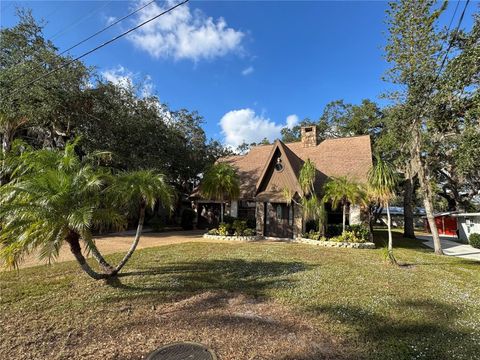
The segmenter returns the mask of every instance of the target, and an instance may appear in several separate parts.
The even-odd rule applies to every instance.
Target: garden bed
[[[257,241],[262,239],[262,237],[257,235],[251,236],[245,236],[225,235],[212,235],[207,233],[203,235],[203,238],[208,239],[220,240],[239,241],[244,241],[248,242],[253,241]]]
[[[323,240],[316,240],[304,238],[298,238],[294,241],[301,243],[311,244],[314,245],[326,247],[348,248],[367,249],[375,249],[375,244],[371,242],[342,242]]]

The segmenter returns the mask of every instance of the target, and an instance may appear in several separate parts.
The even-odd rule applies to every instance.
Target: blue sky
[[[208,136],[234,146],[243,141],[259,141],[265,136],[272,139],[278,136],[281,127],[307,117],[317,119],[329,101],[340,99],[356,104],[366,97],[381,102],[378,96],[390,86],[381,79],[388,65],[383,58],[383,47],[386,41],[385,11],[388,3],[380,1],[363,2],[323,1],[297,2],[277,1],[192,1],[165,17],[161,17],[149,26],[84,58],[85,63],[95,66],[107,79],[120,82],[130,79],[140,83],[146,93],[154,93],[174,109],[185,108],[198,111],[205,119],[204,127]],[[44,32],[61,50],[65,49],[141,5],[143,1],[1,1],[1,27],[15,25],[14,6],[30,7],[36,18],[44,18],[48,23]],[[146,7],[140,14],[116,26],[72,51],[74,56],[82,53],[149,17],[156,15],[167,3],[159,1]],[[478,2],[471,2],[463,24],[468,30],[472,25],[472,14],[478,10]],[[442,24],[448,24],[453,14],[456,3],[452,2],[442,18]]]

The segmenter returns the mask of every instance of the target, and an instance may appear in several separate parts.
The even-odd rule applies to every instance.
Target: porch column
[[[236,200],[232,200],[230,206],[230,216],[235,217],[235,218],[238,217],[238,201]]]
[[[255,212],[256,222],[256,232],[258,236],[263,236],[264,234],[264,219],[265,215],[264,210],[264,203],[262,202],[256,202]]]
[[[349,224],[352,225],[357,225],[362,223],[361,218],[361,210],[360,206],[356,205],[352,206],[353,205],[350,205],[349,214]]]

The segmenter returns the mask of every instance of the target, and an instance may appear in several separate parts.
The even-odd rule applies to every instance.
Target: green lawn
[[[376,359],[480,359],[480,263],[433,255],[432,251],[421,247],[419,241],[405,240],[395,234],[396,257],[403,266],[389,266],[382,260],[382,250],[335,249],[283,243],[189,243],[142,250],[136,253],[118,281],[108,283],[92,281],[82,274],[74,262],[25,269],[18,272],[0,272],[0,358],[43,358],[140,359],[157,346],[167,341],[190,340],[208,343],[222,359],[319,359],[323,358]]]

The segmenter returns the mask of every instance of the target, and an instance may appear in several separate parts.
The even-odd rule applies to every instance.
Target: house
[[[463,241],[468,242],[469,238],[472,233],[480,233],[480,213],[460,213],[456,214],[451,215],[457,219],[458,229],[458,238]]]
[[[363,183],[367,182],[367,174],[372,165],[371,141],[369,135],[344,138],[327,139],[319,143],[317,137],[315,126],[301,127],[301,142],[285,143],[279,140],[270,145],[262,145],[251,148],[247,154],[227,157],[218,160],[232,165],[236,169],[240,179],[240,197],[227,205],[226,210],[231,216],[243,218],[255,218],[257,235],[279,238],[293,238],[299,236],[305,230],[306,222],[303,218],[301,208],[296,204],[288,205],[284,196],[284,188],[289,189],[297,198],[303,193],[298,181],[298,175],[305,161],[309,159],[314,162],[317,172],[314,188],[321,197],[323,185],[332,177],[345,176],[353,181]],[[327,203],[328,224],[339,224],[342,220],[341,209],[333,209]],[[218,205],[213,201],[206,199],[199,199],[198,194],[194,197],[197,202],[198,213],[204,213],[206,209],[212,206],[218,211]],[[351,224],[360,223],[360,208],[351,206],[346,220]]]

